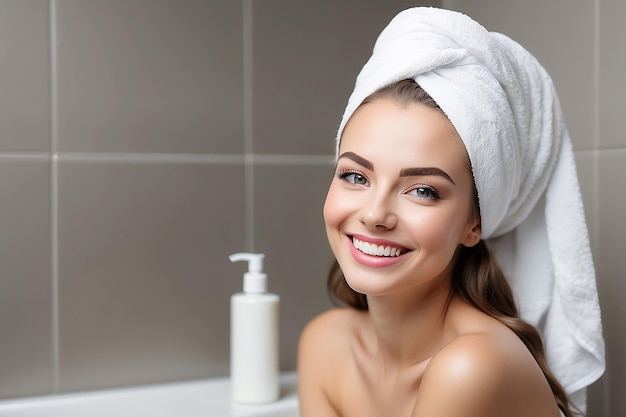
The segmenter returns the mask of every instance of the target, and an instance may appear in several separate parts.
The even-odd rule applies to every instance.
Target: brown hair
[[[466,302],[504,324],[518,336],[532,354],[547,379],[559,407],[566,417],[574,417],[567,394],[548,367],[541,335],[535,327],[520,318],[517,306],[511,289],[502,270],[495,260],[485,243],[482,239],[473,247],[460,246],[456,253],[452,281],[452,295],[457,294]],[[399,81],[377,91],[364,100],[363,104],[379,98],[391,98],[404,104],[415,102],[441,110],[435,101],[415,81],[408,79]],[[344,303],[353,308],[361,310],[368,310],[367,297],[349,287],[337,262],[335,260],[329,275],[327,285],[331,300],[337,304]],[[470,215],[474,218],[481,218],[477,192],[474,188],[474,200]]]

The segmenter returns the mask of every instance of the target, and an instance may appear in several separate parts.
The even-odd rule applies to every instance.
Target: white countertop
[[[297,378],[295,372],[280,374],[281,398],[277,402],[264,405],[241,405],[233,403],[231,399],[230,382],[228,378],[210,379],[177,383],[65,394],[0,401],[0,417],[125,417],[254,417],[298,417]]]

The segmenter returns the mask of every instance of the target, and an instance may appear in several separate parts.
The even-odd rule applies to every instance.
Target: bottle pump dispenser
[[[279,295],[267,293],[267,276],[263,271],[264,254],[248,253],[237,253],[229,256],[230,262],[248,261],[248,272],[244,273],[243,292],[235,294],[231,297],[231,379],[233,400],[238,403],[251,404],[269,403],[279,399],[279,334],[278,330],[279,310]]]

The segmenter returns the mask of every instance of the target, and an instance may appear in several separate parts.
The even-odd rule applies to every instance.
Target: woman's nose
[[[360,222],[371,230],[392,229],[397,225],[398,220],[393,208],[393,207],[388,198],[378,195],[373,195],[371,199],[365,203],[360,212]]]

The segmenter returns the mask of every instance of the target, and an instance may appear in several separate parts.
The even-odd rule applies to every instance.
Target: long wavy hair
[[[520,318],[518,309],[510,286],[503,272],[483,240],[472,247],[460,246],[456,253],[452,279],[452,286],[450,298],[456,293],[466,302],[505,325],[515,333],[526,346],[541,369],[550,386],[558,406],[566,417],[574,417],[575,413],[565,391],[548,367],[541,335],[535,327]],[[392,84],[377,91],[364,100],[363,104],[381,98],[393,99],[403,103],[420,103],[429,107],[441,110],[435,101],[413,80],[407,79]],[[368,310],[367,296],[355,291],[348,285],[336,259],[328,276],[327,288],[332,301],[338,305],[344,304],[359,310]],[[481,218],[477,192],[474,185],[474,197],[470,215],[474,218]]]

